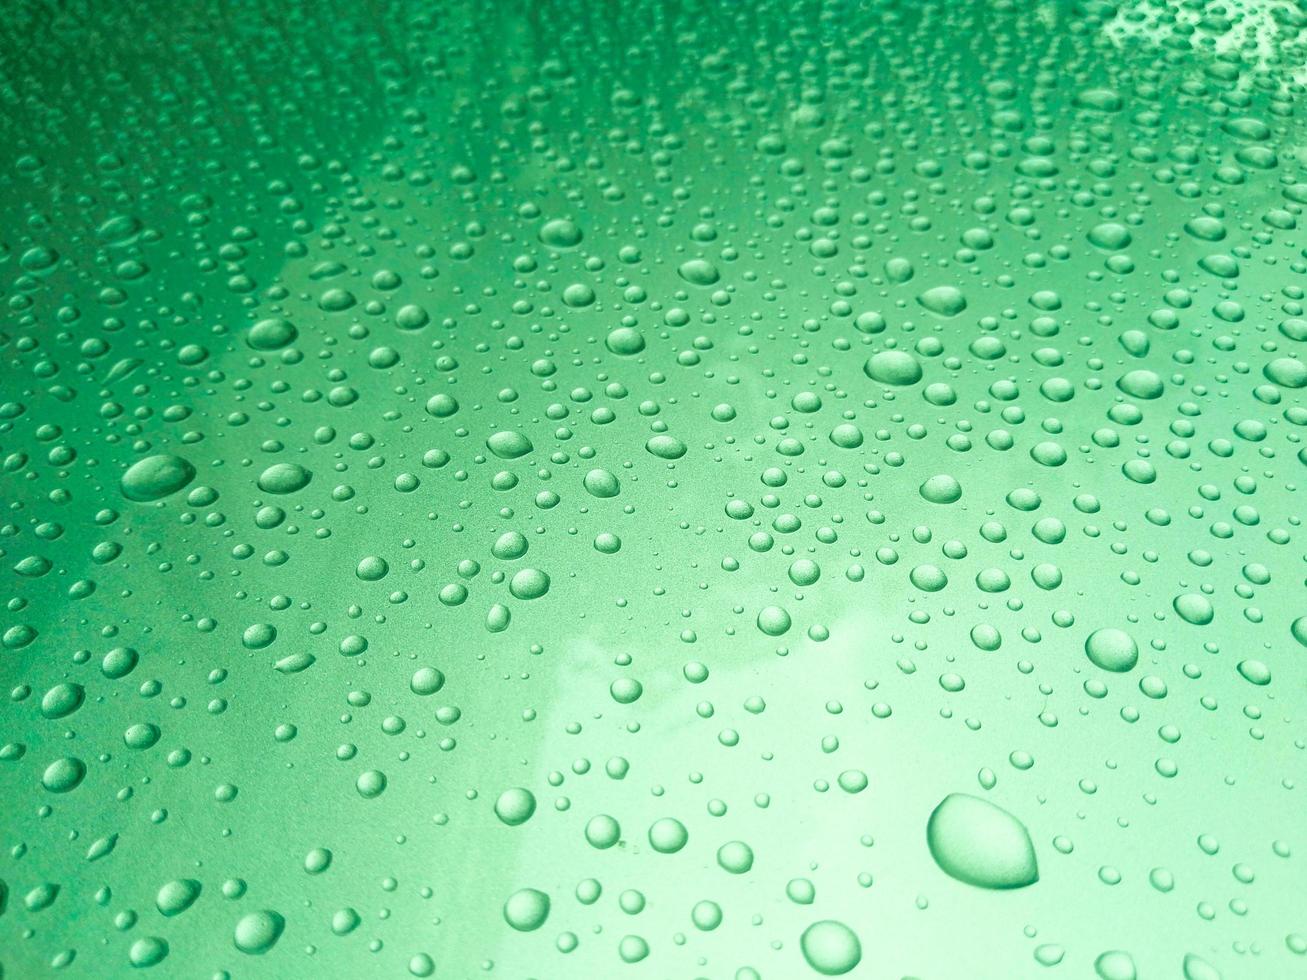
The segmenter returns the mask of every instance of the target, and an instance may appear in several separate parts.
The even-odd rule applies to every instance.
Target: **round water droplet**
[[[1126,952],[1119,950],[1102,952],[1095,960],[1094,968],[1100,980],[1137,980],[1137,971],[1133,958]]]
[[[629,357],[641,353],[645,348],[645,339],[642,333],[633,327],[618,327],[609,332],[605,341],[607,348],[616,355]]]
[[[504,905],[503,914],[505,921],[514,929],[521,932],[533,931],[541,927],[547,919],[550,911],[550,898],[545,892],[532,888],[523,888],[511,895]]]
[[[65,717],[74,713],[82,706],[85,698],[85,690],[82,685],[69,682],[64,682],[53,687],[43,696],[41,703],[41,714],[48,719],[57,719]]]
[[[864,372],[873,380],[885,385],[898,386],[908,386],[916,384],[922,379],[923,373],[921,366],[911,354],[896,349],[882,351],[872,356],[864,366]]]
[[[1092,633],[1085,642],[1085,652],[1092,663],[1104,670],[1115,672],[1129,672],[1138,662],[1139,651],[1134,639],[1122,630],[1114,628],[1103,628]]]
[[[754,858],[753,850],[744,841],[732,841],[724,844],[717,850],[717,861],[720,867],[732,874],[740,875],[748,873],[753,866]]]
[[[614,680],[610,686],[610,694],[614,701],[620,704],[631,704],[638,700],[643,694],[643,684],[634,678],[624,677]]]
[[[493,433],[487,440],[487,446],[493,454],[502,459],[517,459],[533,451],[533,444],[525,434],[515,430],[504,430]]]
[[[931,477],[921,484],[919,491],[921,497],[929,502],[939,504],[950,504],[960,499],[962,495],[962,488],[958,481],[952,476],[944,474]]]
[[[617,496],[620,491],[620,484],[616,476],[607,470],[596,468],[589,471],[584,477],[583,484],[588,493],[597,498],[611,498]]]
[[[703,900],[696,903],[691,912],[691,919],[696,928],[705,932],[714,930],[720,925],[723,919],[722,909],[717,903],[710,900]]]
[[[1282,357],[1269,362],[1263,369],[1263,373],[1267,380],[1274,384],[1292,389],[1300,389],[1307,386],[1307,365],[1295,358],[1287,357]]]
[[[187,910],[200,896],[202,889],[201,883],[194,879],[175,879],[163,885],[156,894],[156,906],[162,915],[169,917],[176,916]]]
[[[539,237],[542,243],[554,248],[571,248],[580,244],[583,238],[583,233],[579,226],[570,220],[558,218],[548,221],[540,228]]]
[[[688,831],[680,821],[671,817],[665,817],[654,822],[650,827],[648,833],[649,843],[654,850],[663,854],[671,854],[680,851],[686,844],[688,840]]]
[[[307,873],[316,875],[323,873],[329,869],[333,859],[333,852],[326,848],[318,847],[307,852],[304,861],[304,867]]]
[[[287,347],[297,339],[298,330],[289,320],[274,317],[262,319],[253,325],[246,336],[246,341],[251,348],[260,351],[274,351]]]
[[[1173,603],[1174,610],[1188,623],[1200,626],[1210,624],[1214,618],[1214,610],[1210,601],[1206,596],[1199,593],[1188,593],[1176,597]]]
[[[358,794],[366,799],[372,799],[381,795],[386,788],[388,780],[385,774],[378,770],[369,770],[360,774],[356,781],[356,787]]]
[[[613,816],[605,814],[599,814],[590,819],[587,823],[584,831],[584,835],[587,841],[592,847],[602,850],[608,849],[618,843],[621,835],[620,824]]]
[[[445,675],[437,668],[426,666],[415,671],[410,680],[410,691],[420,696],[428,696],[438,692],[445,684]]]
[[[43,773],[41,781],[44,788],[53,793],[66,793],[76,788],[82,781],[86,774],[86,767],[82,760],[75,757],[64,757],[49,764]]]
[[[784,634],[791,628],[791,617],[785,609],[777,606],[768,606],[759,611],[757,618],[757,626],[760,631],[769,636],[779,636]]]
[[[1240,662],[1237,667],[1239,673],[1247,681],[1258,686],[1267,686],[1271,681],[1271,673],[1269,668],[1264,662],[1254,659],[1249,659]]]
[[[121,477],[121,492],[129,501],[150,502],[162,499],[182,489],[191,483],[196,474],[196,468],[188,461],[172,454],[159,454],[146,457],[133,464]]]
[[[494,804],[494,812],[501,822],[512,827],[519,826],[531,818],[536,808],[536,799],[530,791],[524,788],[517,787],[504,790]]]
[[[686,454],[687,448],[683,442],[669,435],[662,434],[651,437],[646,444],[646,448],[649,453],[660,458],[667,460],[679,459]]]
[[[693,285],[703,287],[711,286],[720,280],[720,272],[714,264],[704,259],[691,259],[681,264],[678,269],[678,273],[682,279]]]
[[[259,955],[266,953],[276,945],[285,928],[285,921],[282,915],[272,910],[259,910],[245,915],[237,922],[234,932],[234,943],[237,949],[246,954]]]
[[[932,856],[943,871],[957,880],[983,888],[998,889],[1020,888],[1033,884],[1039,877],[1034,849],[1025,826],[1009,812],[983,799],[966,794],[954,793],[946,797],[931,814],[927,824],[927,842]]]
[[[824,976],[841,976],[853,970],[861,962],[862,952],[859,937],[846,925],[836,920],[821,920],[807,927],[800,938],[800,948],[805,961],[815,971]]]
[[[160,937],[151,936],[138,939],[132,943],[128,955],[129,961],[133,967],[144,969],[154,967],[163,961],[169,955],[169,945],[167,941]]]
[[[301,465],[292,463],[277,463],[266,468],[260,475],[257,482],[258,487],[266,493],[281,495],[294,493],[308,485],[312,478],[311,472]]]
[[[963,312],[967,307],[967,301],[961,290],[951,285],[941,285],[930,288],[917,297],[918,303],[927,310],[942,317],[954,317]]]
[[[630,964],[641,962],[649,955],[650,950],[647,941],[642,937],[635,935],[626,935],[620,941],[618,947],[619,955],[623,962]]]
[[[550,576],[541,570],[533,568],[524,568],[517,571],[513,576],[509,584],[511,594],[518,599],[529,600],[540,598],[548,592],[550,587]]]

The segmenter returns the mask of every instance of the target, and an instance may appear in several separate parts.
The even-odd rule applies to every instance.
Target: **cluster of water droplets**
[[[935,976],[1290,977],[1307,968],[1302,872],[1306,614],[1299,479],[1307,462],[1307,257],[1301,73],[1307,16],[1292,4],[834,2],[473,8],[391,1],[354,10],[233,8],[223,19],[83,3],[15,10],[0,175],[2,561],[8,579],[0,653],[9,699],[0,720],[0,973],[7,975],[662,977]]]

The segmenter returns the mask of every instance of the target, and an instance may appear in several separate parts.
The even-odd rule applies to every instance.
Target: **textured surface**
[[[1307,342],[1302,8],[1286,3],[559,3],[273,2],[11,3],[0,31],[0,500],[0,639],[0,964],[4,976],[668,978],[1289,978],[1307,971],[1307,809],[1303,802],[1307,634],[1301,494]]]

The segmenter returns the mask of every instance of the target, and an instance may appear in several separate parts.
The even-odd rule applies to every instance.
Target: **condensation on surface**
[[[582,3],[18,3],[0,25],[0,572],[6,595],[0,622],[0,973],[7,977],[795,978],[1279,980],[1307,971],[1304,779],[1307,624],[1302,517],[1307,331],[1303,92],[1307,11],[1292,3],[928,2]]]

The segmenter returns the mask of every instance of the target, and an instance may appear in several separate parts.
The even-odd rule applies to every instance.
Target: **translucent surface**
[[[19,3],[6,9],[0,150],[0,571],[6,590],[0,633],[0,971],[6,977],[762,978],[1276,980],[1307,972],[1303,484],[1307,329],[1303,91],[1307,13],[1290,3],[534,3]]]

